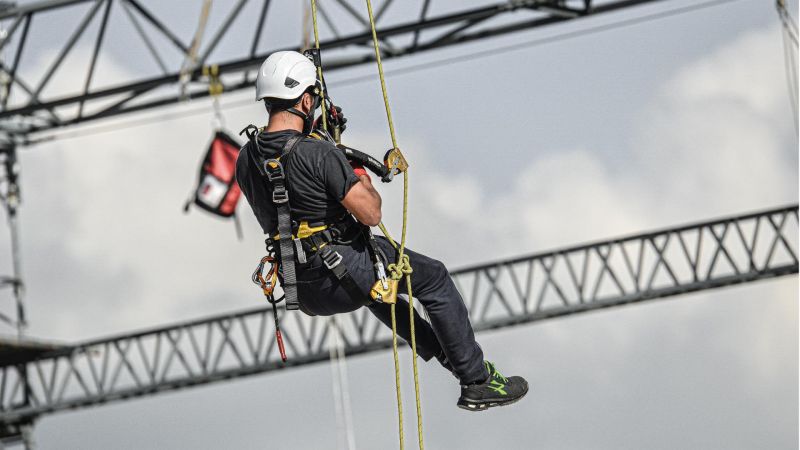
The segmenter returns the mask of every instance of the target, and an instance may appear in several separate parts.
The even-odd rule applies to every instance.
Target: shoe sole
[[[480,411],[484,411],[490,408],[509,405],[517,402],[523,398],[528,393],[529,387],[527,386],[520,396],[513,399],[504,399],[500,398],[494,399],[474,400],[467,398],[458,398],[457,406],[462,409],[475,412]]]

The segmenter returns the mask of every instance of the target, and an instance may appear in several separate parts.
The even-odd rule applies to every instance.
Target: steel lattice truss
[[[225,92],[252,87],[256,68],[274,50],[300,47],[301,14],[288,3],[265,0],[233,0],[212,10],[220,20],[210,20],[201,39],[194,46],[196,29],[187,27],[188,18],[197,17],[200,3],[183,2],[179,4],[144,0],[46,0],[0,10],[0,25],[4,32],[0,42],[0,129],[12,143],[24,143],[28,134],[131,112],[158,107],[208,95],[208,79],[203,77],[203,67],[217,65]],[[376,0],[376,19],[385,59],[391,58],[618,10],[659,0],[487,0],[469,2],[474,7],[468,8],[461,2]],[[319,19],[326,71],[374,61],[364,2],[355,0],[321,0],[319,4]],[[114,59],[114,52],[131,55],[130,72],[102,80],[99,74],[109,52]],[[296,39],[284,44],[280,37],[288,33],[284,24],[275,24],[274,16],[297,21],[289,30]],[[54,28],[72,27],[71,32],[57,39],[57,51],[53,51]],[[81,77],[67,86],[55,81],[64,73]],[[141,62],[135,58],[137,47],[143,56]],[[83,56],[74,56],[78,48],[85,49]],[[53,21],[57,14],[65,20]]]
[[[798,207],[793,206],[627,237],[463,269],[452,273],[463,295],[476,330],[486,330],[571,314],[785,275],[798,273]],[[275,370],[283,368],[273,339],[274,327],[270,308],[257,309],[84,343],[46,355],[27,364],[7,365],[0,370],[0,429],[29,421],[41,414],[98,404]],[[328,360],[334,333],[344,342],[346,354],[354,355],[390,347],[390,332],[363,308],[333,321],[329,318],[311,318],[296,312],[285,314],[282,319],[290,367]]]

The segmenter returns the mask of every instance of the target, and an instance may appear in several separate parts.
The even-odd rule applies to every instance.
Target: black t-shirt
[[[280,159],[286,175],[286,181],[293,222],[307,221],[311,224],[324,223],[331,223],[341,219],[347,212],[341,201],[349,190],[358,180],[344,154],[332,144],[328,142],[306,137],[295,148],[288,158],[284,156]],[[265,234],[273,235],[277,229],[277,218],[268,181],[259,172],[249,153],[254,150],[249,141],[243,147],[237,160],[236,171],[237,181]],[[259,149],[254,149],[271,157],[279,156],[288,140],[300,132],[290,130],[275,132],[261,132],[257,137]]]

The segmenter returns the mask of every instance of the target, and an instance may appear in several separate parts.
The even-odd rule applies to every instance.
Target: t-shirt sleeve
[[[322,161],[322,165],[321,169],[323,182],[324,182],[327,192],[338,201],[342,200],[353,185],[359,181],[358,177],[354,173],[352,168],[342,152],[333,148],[327,152]]]

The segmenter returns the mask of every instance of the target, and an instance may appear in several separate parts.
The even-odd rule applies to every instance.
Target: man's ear
[[[312,112],[311,109],[313,105],[313,100],[311,95],[307,92],[303,94],[302,99],[302,104],[304,108],[303,109],[309,111],[307,112]]]

